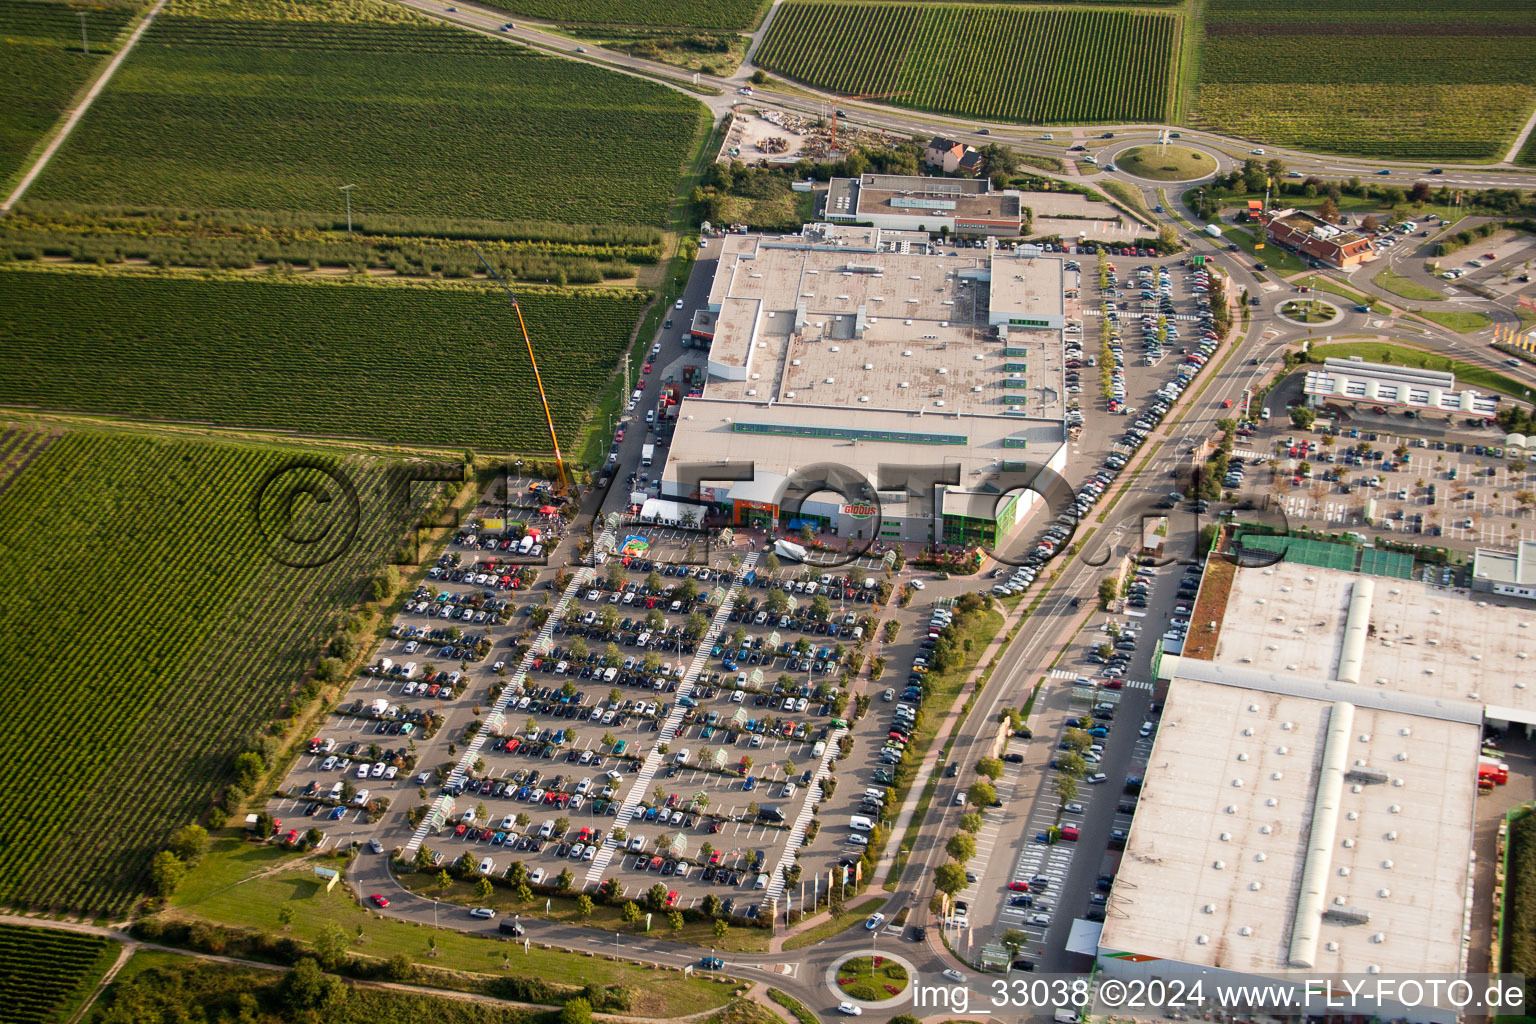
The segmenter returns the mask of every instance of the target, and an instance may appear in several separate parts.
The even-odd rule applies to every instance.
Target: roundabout
[[[827,984],[837,998],[870,1010],[887,1009],[910,998],[910,988],[915,972],[914,966],[904,958],[878,952],[859,952],[839,958],[827,971]]]
[[[1315,299],[1292,299],[1281,303],[1276,310],[1276,314],[1280,319],[1295,325],[1308,327],[1328,326],[1343,320],[1343,315],[1339,308],[1328,302]]]
[[[1134,145],[1117,152],[1113,161],[1119,171],[1145,180],[1175,182],[1187,182],[1200,180],[1210,176],[1220,169],[1216,158],[1199,150],[1180,145],[1147,143]]]

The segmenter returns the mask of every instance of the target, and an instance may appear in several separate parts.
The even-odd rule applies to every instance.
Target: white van
[[[363,807],[367,805],[369,799],[370,793],[369,789],[361,789],[355,794],[353,800],[353,804],[359,807]]]
[[[813,757],[819,759],[824,755],[826,748],[826,741],[818,741],[813,747]]]
[[[765,873],[760,873],[757,877],[754,884],[754,889],[759,890],[766,889],[769,881],[769,875]]]
[[[490,857],[484,857],[478,866],[478,872],[483,875],[487,875],[491,874],[494,868],[494,860]]]
[[[884,804],[886,797],[886,790],[875,788],[866,788],[864,795],[866,798]]]
[[[335,782],[331,788],[329,794],[329,799],[333,801],[340,801],[342,797],[344,788],[344,783],[340,782]]]
[[[854,816],[850,818],[850,827],[856,831],[863,832],[870,832],[873,828],[873,822],[870,818],[861,816]]]
[[[554,820],[548,819],[541,824],[538,833],[539,837],[546,839],[551,838],[553,834],[555,826]]]
[[[674,757],[674,762],[679,765],[686,764],[690,758],[691,752],[688,748],[681,748]]]

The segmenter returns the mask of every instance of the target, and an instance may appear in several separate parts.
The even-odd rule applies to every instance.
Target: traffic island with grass
[[[1190,148],[1173,145],[1148,145],[1129,148],[1116,156],[1116,165],[1119,170],[1144,179],[1167,181],[1185,181],[1199,179],[1214,173],[1218,169],[1213,158]]]
[[[837,982],[841,991],[850,997],[868,1002],[877,1002],[892,999],[902,994],[908,986],[909,978],[906,968],[890,959],[876,955],[855,958],[847,961],[837,968]]]
[[[1283,304],[1279,312],[1285,319],[1304,324],[1319,324],[1332,322],[1339,317],[1339,311],[1328,303],[1316,300],[1295,300]]]

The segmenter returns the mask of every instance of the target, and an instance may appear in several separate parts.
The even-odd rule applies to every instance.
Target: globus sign
[[[845,503],[840,508],[841,514],[854,519],[867,519],[878,514],[879,510],[878,506],[862,503]]]

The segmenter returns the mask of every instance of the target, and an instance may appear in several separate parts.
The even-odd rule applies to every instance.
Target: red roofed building
[[[1368,238],[1354,232],[1330,223],[1307,212],[1293,209],[1284,209],[1257,214],[1265,227],[1268,240],[1272,243],[1336,268],[1346,268],[1374,259],[1375,255]]]

